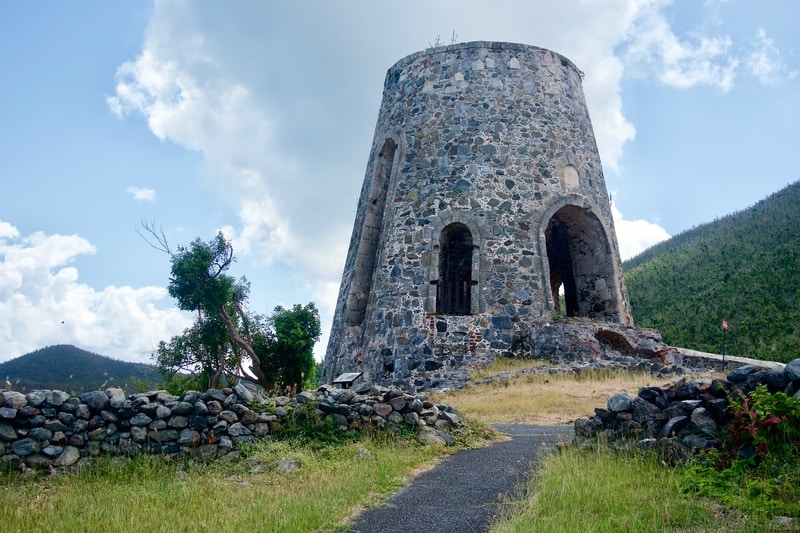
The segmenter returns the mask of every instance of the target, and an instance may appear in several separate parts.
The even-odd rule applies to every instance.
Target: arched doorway
[[[614,294],[614,261],[605,229],[595,214],[589,209],[567,204],[554,213],[548,222],[545,232],[546,248],[549,270],[549,280],[554,313],[572,316],[617,320],[619,307]]]
[[[436,312],[441,314],[460,315],[470,315],[471,309],[473,236],[467,226],[461,223],[454,223],[445,227],[440,235],[439,272],[436,295]]]

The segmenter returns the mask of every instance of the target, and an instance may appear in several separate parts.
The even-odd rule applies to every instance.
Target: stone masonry
[[[127,395],[119,388],[84,392],[77,397],[58,390],[34,390],[24,394],[14,391],[0,392],[0,468],[70,469],[81,466],[99,455],[130,456],[146,453],[170,457],[185,456],[202,462],[237,455],[241,447],[272,436],[283,428],[310,417],[319,422],[325,421],[341,431],[385,428],[391,431],[406,427],[416,432],[418,440],[424,444],[452,444],[455,440],[446,431],[464,424],[457,410],[445,404],[429,402],[422,396],[362,382],[350,390],[323,385],[315,391],[303,391],[292,398],[284,396],[266,398],[241,383],[232,388],[188,391],[176,397],[163,390]]]
[[[574,423],[577,444],[590,447],[600,440],[621,449],[633,447],[656,450],[670,461],[681,462],[709,449],[720,447],[722,438],[731,421],[730,405],[732,400],[740,403],[745,396],[762,385],[772,394],[781,392],[800,401],[800,359],[796,359],[787,364],[766,368],[760,364],[739,366],[727,374],[727,379],[716,379],[709,381],[690,381],[683,379],[661,387],[651,386],[641,388],[634,398],[626,391],[621,391],[609,398],[606,409],[595,408],[595,416],[576,419]],[[748,444],[739,451],[739,458],[745,459],[756,454],[755,444]]]
[[[324,367],[324,380],[329,382],[342,372],[363,371],[365,380],[420,390],[431,385],[423,373],[458,371],[518,350],[535,326],[561,315],[628,325],[632,323],[604,177],[582,89],[582,74],[570,60],[546,49],[513,43],[473,42],[428,49],[402,59],[389,69],[342,281]]]

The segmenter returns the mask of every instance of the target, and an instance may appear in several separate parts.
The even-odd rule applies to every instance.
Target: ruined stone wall
[[[703,382],[682,380],[661,387],[651,386],[641,388],[635,398],[623,391],[609,398],[606,409],[595,409],[595,415],[590,418],[579,418],[574,423],[577,444],[590,445],[599,439],[606,444],[613,442],[616,448],[621,448],[619,442],[635,443],[641,449],[654,449],[671,461],[681,462],[720,446],[723,434],[731,422],[731,415],[728,409],[732,401],[741,402],[743,397],[762,385],[771,393],[781,392],[800,400],[800,358],[785,365],[763,362],[753,365],[739,366],[727,374],[727,378]],[[738,451],[741,459],[754,456],[757,451],[751,444]]]
[[[343,371],[363,371],[367,380],[421,389],[434,386],[438,380],[510,350],[527,337],[531,324],[566,314],[625,324],[632,324],[603,173],[581,85],[581,72],[567,58],[542,48],[508,43],[475,42],[428,49],[401,60],[388,71],[372,149],[363,186],[324,367],[324,379],[330,381]],[[559,309],[557,288],[562,285],[567,293],[566,309]],[[447,250],[460,246],[461,253],[451,258]]]
[[[183,392],[179,397],[162,390],[128,396],[119,388],[85,392],[75,397],[58,390],[34,390],[24,394],[14,391],[0,392],[0,467],[52,469],[79,467],[100,454],[129,456],[146,453],[170,456],[184,455],[197,460],[207,461],[237,453],[242,446],[270,436],[284,427],[305,418],[316,417],[342,430],[407,426],[417,431],[419,441],[425,443],[439,442],[452,444],[453,438],[445,431],[463,424],[457,411],[448,405],[429,403],[424,397],[361,382],[351,390],[322,385],[317,391],[304,391],[292,398],[284,396],[265,398],[240,383],[233,388]]]

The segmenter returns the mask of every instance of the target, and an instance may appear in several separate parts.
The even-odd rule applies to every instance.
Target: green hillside
[[[36,389],[57,389],[76,394],[84,391],[110,387],[121,387],[128,393],[135,392],[139,384],[153,386],[162,381],[162,377],[153,365],[120,361],[86,351],[71,345],[57,345],[43,348],[0,364],[0,383],[8,376],[14,391],[24,392]]]
[[[717,353],[723,350],[728,354],[785,362],[800,356],[800,182],[796,182],[751,207],[710,223],[689,230],[651,248],[622,264],[636,326],[658,328],[670,345]],[[728,320],[729,328],[723,339],[722,319]]]

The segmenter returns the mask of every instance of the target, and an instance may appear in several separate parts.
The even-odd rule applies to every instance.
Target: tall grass
[[[622,455],[607,448],[588,451],[575,448],[566,448],[542,461],[523,494],[515,501],[506,506],[503,518],[491,529],[492,533],[530,532],[649,532],[676,531],[698,532],[707,531],[765,531],[770,524],[750,522],[745,515],[726,512],[721,505],[708,499],[692,497],[681,492],[679,486],[681,475],[680,471],[664,466],[652,455]]]
[[[757,513],[743,505],[731,506],[726,498],[709,498],[700,496],[697,490],[687,490],[697,479],[687,476],[687,470],[666,465],[650,454],[623,454],[601,446],[591,450],[566,447],[541,459],[531,479],[504,508],[503,517],[492,529],[493,533],[526,532],[553,532],[758,531],[775,530],[778,526],[770,520],[771,513]],[[487,383],[442,395],[440,399],[459,408],[467,418],[491,422],[550,424],[569,423],[582,416],[592,416],[596,407],[606,407],[609,396],[624,390],[635,396],[641,386],[664,385],[661,380],[648,374],[604,371],[542,374],[540,369],[527,373],[528,361],[501,361],[480,370],[477,379],[500,378]],[[705,379],[725,376],[715,375]]]
[[[118,467],[110,460],[102,460],[76,474],[64,474],[34,482],[7,476],[0,487],[0,530],[5,532],[24,531],[183,532],[210,531],[301,532],[338,530],[356,509],[374,503],[403,484],[412,470],[430,463],[443,453],[441,448],[420,446],[405,439],[375,436],[361,441],[314,450],[307,446],[297,446],[291,441],[262,443],[251,450],[247,459],[203,465],[189,462],[169,462],[140,456]],[[275,467],[276,461],[299,461],[300,468],[284,472]]]
[[[120,464],[119,460],[103,459],[77,473],[31,480],[10,475],[0,476],[0,531],[64,532],[213,531],[296,532],[345,530],[346,520],[361,509],[379,503],[417,471],[429,467],[448,449],[419,446],[414,440],[394,435],[371,434],[358,441],[330,439],[311,442],[310,435],[296,429],[293,439],[262,442],[248,451],[243,459],[205,465],[186,461],[169,462],[141,456]],[[756,517],[724,507],[718,501],[681,492],[681,473],[646,455],[620,455],[604,447],[590,451],[567,447],[542,459],[527,485],[504,508],[502,520],[492,529],[494,533],[541,531],[643,531],[767,531],[774,527],[765,516]],[[478,445],[486,436],[482,423],[515,422],[546,424],[568,423],[578,417],[592,415],[595,407],[605,407],[608,397],[622,389],[634,394],[643,386],[664,384],[647,374],[591,372],[582,374],[526,374],[434,397],[458,408],[476,428],[459,437],[461,445]],[[481,370],[483,376],[519,371],[526,362],[502,363]],[[278,461],[298,461],[300,468],[284,472],[275,466]]]

